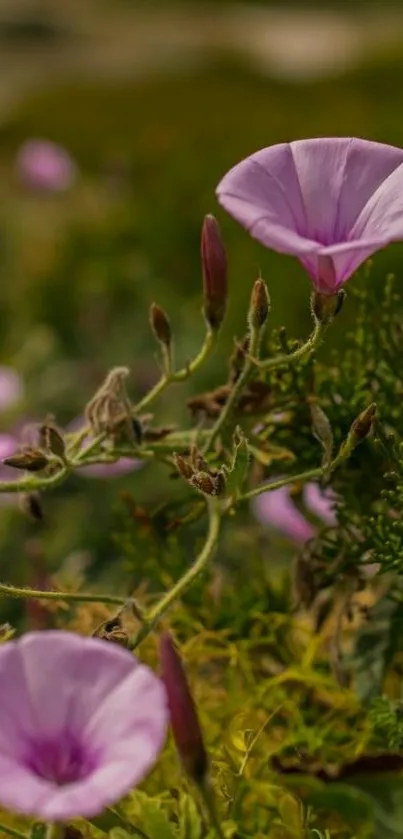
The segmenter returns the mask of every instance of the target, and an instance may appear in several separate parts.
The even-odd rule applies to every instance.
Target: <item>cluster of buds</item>
[[[224,469],[213,470],[206,461],[196,447],[192,447],[188,455],[174,454],[174,459],[178,472],[187,482],[191,486],[196,489],[204,495],[211,496],[215,496],[224,495],[226,488],[226,478]]]
[[[133,418],[131,404],[127,394],[125,382],[130,372],[127,367],[116,367],[109,372],[104,382],[87,405],[85,409],[85,417],[95,435],[104,433],[114,437],[124,437],[137,444],[141,443],[141,425]]]

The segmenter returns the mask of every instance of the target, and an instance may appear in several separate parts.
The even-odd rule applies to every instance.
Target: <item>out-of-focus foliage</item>
[[[402,247],[394,246],[376,257],[372,271],[353,280],[354,287],[315,362],[269,378],[273,406],[283,414],[280,420],[269,417],[256,443],[255,479],[295,473],[320,465],[322,452],[313,435],[310,407],[314,400],[326,413],[339,446],[357,414],[373,401],[379,406],[376,429],[331,480],[339,499],[337,528],[324,528],[297,558],[288,542],[256,524],[246,506],[225,526],[212,575],[199,579],[168,617],[183,650],[212,761],[212,774],[221,820],[232,839],[286,839],[294,837],[399,837],[402,832],[402,726],[400,709],[402,670],[402,528],[401,291]],[[1,431],[18,430],[24,421],[54,413],[63,427],[79,415],[112,364],[126,364],[131,368],[130,395],[140,397],[159,376],[146,315],[153,299],[168,310],[176,337],[176,353],[184,362],[195,353],[202,335],[199,253],[200,224],[204,213],[214,209],[214,185],[231,164],[263,145],[303,136],[352,134],[403,145],[403,124],[398,117],[402,75],[400,57],[383,66],[369,62],[358,71],[331,80],[292,84],[260,77],[229,59],[183,75],[132,83],[79,83],[50,88],[27,99],[0,128],[0,159],[3,199],[0,214],[0,360],[14,365],[24,378],[26,393],[22,406],[1,418]],[[2,507],[0,522],[0,578],[19,585],[46,583],[72,590],[84,585],[151,602],[189,567],[205,533],[199,498],[172,477],[172,464],[151,464],[116,481],[74,477],[44,498],[45,520],[40,526],[27,520],[13,507]],[[309,320],[309,285],[297,263],[264,251],[230,220],[222,219],[230,262],[230,306],[219,353],[194,381],[167,392],[156,409],[156,420],[191,423],[186,398],[223,383],[233,334],[243,337],[248,297],[259,266],[271,292],[270,352],[307,333]],[[151,839],[213,839],[169,744],[158,767],[143,787],[124,802],[119,811]],[[16,147],[29,136],[44,136],[68,146],[82,172],[78,184],[64,196],[31,194],[18,184],[13,164]],[[40,604],[50,622],[89,634],[111,613],[103,607]],[[32,612],[17,601],[3,601],[1,618],[19,627],[31,624]],[[158,667],[155,635],[140,647],[141,658]],[[112,820],[106,828],[112,839],[125,839],[127,825]],[[292,497],[305,515],[300,485],[296,482]],[[396,282],[384,278],[393,269]],[[253,423],[242,417],[247,432]]]

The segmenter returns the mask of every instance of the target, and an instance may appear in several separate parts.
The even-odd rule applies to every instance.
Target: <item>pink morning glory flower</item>
[[[118,800],[143,779],[154,764],[165,740],[168,718],[166,694],[161,680],[147,667],[141,664],[126,650],[110,642],[58,630],[27,633],[23,638],[0,645],[0,805],[13,811],[49,821],[62,821],[78,817],[91,817]]]
[[[279,252],[296,256],[303,265],[319,293],[334,294],[366,259],[389,243],[403,240],[403,150],[389,145],[353,138],[317,138],[275,145],[261,150],[242,161],[229,171],[218,185],[217,196],[222,206],[262,244]]]
[[[297,508],[292,499],[289,486],[260,494],[252,501],[252,509],[255,516],[261,523],[272,527],[286,536],[299,546],[316,535],[317,529],[315,525],[308,521],[301,511]],[[334,526],[336,522],[334,510],[335,496],[331,490],[322,490],[317,484],[309,483],[304,487],[303,498],[306,507],[319,519],[329,526]]]
[[[76,164],[67,151],[61,146],[50,141],[42,139],[32,139],[25,142],[19,149],[16,162],[18,174],[22,182],[30,188],[51,192],[65,191],[73,184],[77,177],[78,170]]]

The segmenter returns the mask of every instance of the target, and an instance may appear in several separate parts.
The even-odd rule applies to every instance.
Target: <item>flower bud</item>
[[[181,455],[174,453],[173,458],[177,469],[179,473],[184,479],[188,481],[193,477],[194,473],[194,469],[187,459],[186,459]]]
[[[19,505],[20,509],[27,517],[36,522],[42,522],[44,519],[44,514],[40,494],[34,491],[33,492],[21,494],[19,498]]]
[[[204,745],[202,733],[194,701],[187,680],[181,659],[170,634],[165,632],[160,639],[160,657],[162,668],[162,677],[167,695],[173,735],[178,753],[187,774],[198,785],[204,784],[208,770],[208,758]]]
[[[52,422],[44,422],[39,430],[39,437],[41,445],[62,460],[65,458],[65,443],[62,435],[58,428]]]
[[[248,317],[249,324],[252,329],[259,330],[265,325],[270,309],[270,299],[267,287],[264,281],[260,278],[256,280],[253,288],[250,301],[250,305]]]
[[[227,295],[227,261],[226,252],[221,237],[219,226],[214,216],[206,214],[203,225],[201,240],[201,254],[203,277],[204,299],[204,314],[207,322],[213,330],[219,330],[225,314]]]
[[[157,340],[166,347],[169,347],[171,343],[172,337],[171,329],[168,317],[164,310],[153,302],[150,308],[150,322],[152,330]]]
[[[48,459],[44,453],[39,449],[31,448],[27,448],[4,459],[3,463],[8,466],[18,469],[34,472],[40,471],[48,465]]]
[[[364,439],[371,431],[376,411],[376,403],[371,403],[353,422],[349,434],[355,446]]]
[[[330,324],[332,321],[341,310],[346,295],[345,291],[342,289],[335,294],[330,295],[317,292],[312,293],[311,302],[312,313],[315,320],[320,323],[326,325]]]
[[[376,403],[371,403],[353,422],[351,426],[346,439],[341,445],[338,457],[344,458],[349,456],[351,453],[362,440],[366,438],[372,429],[374,419],[376,412]]]

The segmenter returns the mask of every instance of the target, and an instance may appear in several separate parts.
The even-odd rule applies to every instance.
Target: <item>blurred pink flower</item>
[[[6,458],[14,453],[18,447],[18,442],[11,434],[1,433],[0,436],[0,481],[16,481],[20,476],[17,470],[11,467],[5,466],[2,461]],[[16,504],[18,500],[17,493],[4,493],[0,492],[0,506],[11,506]]]
[[[279,489],[260,494],[252,501],[252,509],[255,516],[262,524],[271,526],[288,537],[297,544],[301,545],[316,535],[317,529],[312,523],[308,521],[294,503],[290,494],[290,488],[286,486]],[[321,490],[317,484],[309,483],[304,487],[303,498],[306,507],[315,515],[329,526],[334,526],[336,522],[334,507],[335,496],[331,490]]]
[[[64,148],[50,141],[42,139],[32,139],[25,142],[18,151],[16,161],[18,174],[22,182],[27,186],[34,189],[52,192],[64,191],[73,185],[77,177],[78,171],[76,163]]]
[[[106,464],[95,464],[80,468],[77,470],[77,474],[85,477],[96,478],[110,478],[119,477],[141,467],[143,462],[128,458],[121,458],[114,463]]]
[[[389,243],[403,240],[403,150],[389,145],[353,138],[319,138],[279,144],[260,150],[238,164],[227,173],[218,186],[217,195],[222,206],[262,244],[279,252],[296,256],[304,266],[319,293],[334,294],[362,263],[375,252]]]
[[[0,365],[0,411],[5,411],[14,407],[21,399],[23,395],[23,387],[21,379],[17,372],[11,367]]]
[[[113,643],[58,630],[27,633],[23,638],[0,645],[0,676],[2,687],[0,695],[0,805],[19,813],[35,816],[46,821],[62,821],[99,814],[109,805],[117,801],[144,778],[156,761],[164,742],[168,720],[167,700],[162,682],[149,668],[139,663],[130,652]]]
[[[303,496],[305,505],[309,510],[326,524],[331,527],[335,526],[337,522],[335,511],[335,503],[336,497],[333,491],[329,488],[323,490],[317,483],[309,483],[304,486]]]
[[[142,461],[123,457],[111,464],[104,463],[94,464],[77,469],[77,474],[84,477],[97,478],[110,478],[119,477],[139,468],[143,465]],[[67,428],[68,433],[77,433],[83,425],[83,418],[78,416]],[[83,448],[91,442],[92,437],[89,435],[82,441],[81,448]]]

